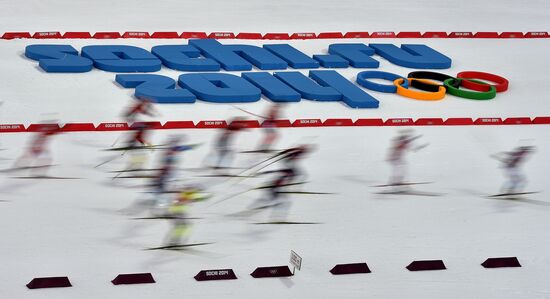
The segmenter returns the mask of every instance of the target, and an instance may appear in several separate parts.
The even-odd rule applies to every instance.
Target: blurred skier
[[[393,186],[402,186],[406,184],[405,179],[407,175],[407,164],[405,158],[405,154],[411,150],[416,151],[426,146],[427,145],[414,146],[414,141],[421,137],[421,135],[413,135],[413,131],[410,129],[406,129],[400,131],[398,135],[393,139],[389,154],[387,161],[389,162],[392,167],[392,173],[390,177],[388,185]]]
[[[31,140],[27,150],[15,161],[13,168],[35,168],[41,167],[45,168],[44,173],[51,164],[52,160],[48,146],[52,136],[61,133],[58,124],[48,123],[46,124],[40,124],[38,128],[37,132]]]
[[[304,144],[285,150],[281,152],[277,155],[277,160],[281,161],[284,165],[286,170],[290,171],[290,177],[293,179],[297,177],[302,177],[300,178],[305,179],[306,175],[304,171],[298,166],[298,161],[304,157],[308,153],[314,151],[314,145],[310,144]]]
[[[186,245],[189,237],[192,225],[189,217],[190,207],[189,205],[194,202],[205,200],[209,196],[202,194],[201,189],[195,186],[190,186],[185,188],[180,192],[175,200],[170,205],[167,210],[166,216],[170,221],[172,226],[166,237],[166,241],[165,242],[167,246],[171,246]]]
[[[298,161],[313,150],[313,146],[304,144],[299,146],[288,149],[278,154],[275,161],[281,161],[283,165],[283,168],[266,173],[276,173],[278,174],[272,182],[268,186],[268,196],[257,200],[249,206],[248,211],[252,212],[268,208],[273,208],[271,216],[272,220],[276,220],[283,221],[290,207],[290,203],[286,199],[284,191],[288,186],[296,184],[299,178],[304,179],[305,175],[303,171],[298,166]]]
[[[130,108],[126,110],[123,115],[126,122],[130,125],[139,120],[139,116],[154,116],[158,114],[154,109],[152,102],[150,100],[143,98],[145,99],[138,99]]]
[[[519,146],[511,151],[498,154],[491,156],[501,162],[501,166],[504,170],[504,174],[507,178],[500,190],[502,194],[514,194],[518,192],[521,192],[527,183],[526,176],[521,172],[521,167],[525,162],[526,160],[535,150],[534,146]]]
[[[277,139],[279,135],[278,133],[276,120],[280,119],[280,114],[282,107],[283,107],[281,103],[275,103],[270,106],[266,116],[262,118],[265,119],[261,126],[264,128],[264,137],[261,142],[259,147],[259,151],[265,152],[269,152],[272,148],[273,145]]]
[[[125,120],[128,125],[136,127],[137,126],[133,124],[143,123],[143,120],[141,120],[141,116],[155,116],[159,114],[154,110],[153,103],[149,100],[144,98],[143,99],[139,99],[134,103],[127,109],[125,111],[122,116],[123,116]],[[124,134],[122,134],[115,140],[111,146],[112,147],[116,145]],[[137,136],[131,135],[135,138]]]
[[[155,192],[160,194],[167,192],[166,185],[172,178],[178,163],[177,157],[179,152],[181,152],[193,149],[193,145],[186,145],[180,144],[185,141],[185,136],[171,136],[167,143],[167,148],[164,150],[161,161],[161,166],[153,184],[155,188]]]
[[[126,147],[130,149],[133,148],[148,146],[153,146],[147,139],[151,128],[151,124],[144,122],[135,123],[132,127],[132,132],[130,137],[126,143]]]
[[[234,153],[232,147],[232,141],[237,132],[244,130],[246,127],[243,121],[245,118],[237,117],[232,119],[229,125],[224,129],[215,142],[215,156],[217,160],[214,168],[218,169],[228,167],[232,159]]]
[[[124,210],[131,214],[136,214],[148,210],[152,215],[161,216],[165,214],[171,203],[173,195],[168,185],[173,178],[175,170],[177,169],[178,161],[177,157],[179,152],[186,151],[194,148],[194,145],[182,145],[181,143],[185,140],[183,136],[171,136],[168,141],[161,158],[161,168],[155,169],[156,173],[151,179],[152,180],[149,186],[151,188],[150,195],[145,198],[144,197],[140,197],[129,207]]]
[[[148,142],[148,137],[151,126],[147,123],[135,123],[131,130],[133,130],[125,145],[122,149],[130,152],[128,163],[127,170],[135,171],[137,170],[144,169],[150,152],[150,151],[145,150],[153,145]]]

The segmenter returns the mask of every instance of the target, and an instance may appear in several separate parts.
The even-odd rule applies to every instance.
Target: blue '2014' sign
[[[135,72],[155,72],[160,70],[162,65],[170,69],[191,72],[242,71],[251,71],[253,66],[261,70],[309,69],[326,68],[345,68],[349,66],[357,68],[379,68],[379,62],[370,56],[376,54],[397,65],[410,68],[425,69],[443,69],[451,67],[450,58],[425,45],[403,45],[399,47],[392,44],[331,44],[328,49],[329,54],[309,56],[287,44],[275,44],[259,46],[245,45],[224,45],[213,39],[189,40],[188,45],[166,45],[154,46],[150,52],[142,48],[125,45],[95,45],[83,47],[80,53],[70,45],[30,45],[26,47],[25,56],[31,59],[39,61],[39,66],[47,72],[67,73],[88,72],[94,67],[105,71],[122,73]],[[220,103],[251,102],[258,101],[262,94],[274,102],[294,102],[306,99],[321,101],[342,101],[353,108],[378,108],[378,101],[363,90],[333,70],[311,70],[308,77],[297,71],[267,73],[269,72],[243,72],[241,76],[225,73],[188,73],[180,75],[177,83],[182,89],[175,89],[176,81],[169,77],[152,74],[117,74],[116,81],[125,88],[135,88],[135,96],[148,98],[159,103],[194,103],[197,98],[204,101]]]

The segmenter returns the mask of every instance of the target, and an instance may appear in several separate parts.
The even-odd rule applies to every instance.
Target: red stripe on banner
[[[41,123],[39,124],[32,124],[25,130],[28,132],[37,132],[44,128],[46,126],[50,127],[51,128],[55,127],[60,130],[60,126],[57,124],[52,123],[48,124],[45,124]]]
[[[259,121],[255,120],[238,120],[230,123],[231,125],[234,124],[238,124],[243,127],[246,128],[259,128],[260,126]]]
[[[354,126],[354,124],[353,120],[349,119],[328,119],[323,122],[323,126]]]
[[[357,126],[382,126],[384,125],[384,121],[381,119],[359,119],[355,121],[354,125]]]
[[[407,126],[414,125],[414,122],[412,118],[389,118],[391,119],[387,119],[384,123],[384,125],[389,126]]]
[[[35,32],[32,37],[32,38],[37,39],[58,39],[62,38],[62,36],[60,32]]]
[[[535,117],[532,122],[534,124],[550,124],[550,117]]]
[[[26,131],[24,125],[22,124],[4,124],[0,125],[0,133],[19,132],[24,132]]]
[[[319,39],[339,39],[344,37],[343,33],[341,32],[321,32],[323,33],[319,33],[317,37]]]
[[[322,126],[322,123],[320,119],[296,119],[292,124],[293,127],[315,127]]]
[[[162,129],[163,127],[161,123],[157,121],[149,121],[145,122],[137,122],[133,123],[130,127],[132,129],[137,127],[142,124],[147,124],[148,128],[151,129]]]
[[[525,35],[521,32],[503,32],[498,36],[501,38],[523,38],[524,36]]]
[[[473,119],[471,118],[449,118],[444,121],[444,125],[473,125],[474,123]]]
[[[262,127],[269,127],[274,122],[275,126],[278,127],[292,127],[292,122],[291,124],[290,120],[277,120],[273,121],[273,122],[268,121],[264,121],[261,126]]]
[[[421,36],[424,38],[447,38],[448,36],[449,35],[445,32],[426,32]]]
[[[122,38],[151,38],[150,34],[147,32],[125,32],[122,36]]]
[[[197,123],[196,128],[223,128],[227,127],[227,122],[224,120],[215,120],[211,121],[201,121]]]
[[[474,121],[474,124],[479,125],[498,125],[502,124],[502,118],[490,117],[488,118],[479,118]]]
[[[96,128],[93,123],[66,123],[61,129],[61,131],[68,132],[88,131],[94,131],[97,129]]]
[[[290,39],[290,37],[288,33],[266,33],[263,37],[263,39],[270,40],[286,40]]]
[[[532,124],[532,122],[530,118],[528,117],[513,117],[511,118],[507,118],[502,122],[505,124],[510,124],[514,125],[521,124]]]
[[[98,131],[122,131],[130,129],[127,123],[102,123],[95,129]]]
[[[525,38],[548,38],[550,37],[548,33],[549,32],[529,32],[524,35]]]
[[[499,36],[498,32],[476,32],[473,37],[476,38],[499,38]]]
[[[451,38],[473,38],[474,36],[475,35],[471,32],[451,32],[448,37]]]
[[[262,39],[262,34],[260,33],[240,33],[235,37],[238,39],[251,39],[253,40]]]
[[[2,35],[2,39],[8,39],[6,40],[25,38],[31,38],[31,34],[28,32],[7,32]]]
[[[370,34],[367,32],[347,32],[344,36],[344,38],[366,38],[370,37]]]
[[[417,119],[414,123],[416,125],[423,125],[421,126],[428,125],[443,125],[444,123],[443,119],[441,118],[419,118],[421,119]]]
[[[87,39],[92,38],[92,36],[90,32],[65,32],[62,37],[65,39]]]
[[[396,36],[395,32],[385,31],[381,31],[383,32],[374,32],[369,36],[372,38],[395,38]]]
[[[223,36],[224,33],[219,32],[215,33],[211,33],[210,36],[206,36],[208,35],[204,32],[183,32],[180,37],[183,38],[187,39],[194,38],[198,38],[202,39],[207,38],[222,38],[224,37],[218,37],[218,35],[221,36]],[[227,33],[228,34],[234,34],[232,33]]]
[[[173,39],[178,38],[181,36],[176,32],[154,32],[151,36],[151,38],[166,39]]]
[[[92,37],[95,39],[116,39],[121,38],[121,36],[119,32],[96,32]]]
[[[422,36],[421,32],[400,32],[397,34],[397,38],[421,38]]]
[[[314,33],[293,33],[290,37],[290,39],[314,39],[319,37]]]
[[[168,121],[163,125],[163,129],[178,129],[191,128],[195,128],[195,123],[194,125],[193,121]]]

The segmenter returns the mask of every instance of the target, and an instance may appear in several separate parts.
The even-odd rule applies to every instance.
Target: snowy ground
[[[331,195],[291,195],[289,220],[322,222],[316,225],[259,226],[250,223],[267,219],[265,213],[253,219],[239,220],[224,216],[242,209],[264,193],[250,192],[209,207],[212,202],[264,183],[267,178],[225,181],[221,179],[200,177],[198,172],[182,171],[181,178],[205,185],[216,197],[193,206],[193,216],[202,218],[195,221],[191,242],[217,242],[187,253],[142,251],[146,247],[160,245],[169,227],[165,220],[134,220],[120,211],[145,194],[140,189],[123,187],[145,183],[128,179],[112,180],[109,171],[125,167],[123,158],[99,168],[93,167],[111,155],[104,150],[118,137],[118,132],[70,133],[54,137],[52,151],[55,167],[50,168],[51,175],[81,178],[73,180],[30,180],[10,178],[16,174],[0,174],[0,263],[2,267],[0,290],[1,298],[405,298],[550,298],[550,289],[546,278],[550,264],[548,234],[550,201],[547,196],[550,137],[547,125],[533,126],[422,127],[414,129],[429,146],[409,156],[411,181],[433,181],[415,188],[421,191],[443,194],[435,197],[379,195],[373,185],[386,183],[391,169],[384,160],[396,127],[297,128],[281,130],[280,149],[308,140],[320,147],[302,162],[310,177],[300,190],[335,193]],[[99,1],[84,5],[76,1],[0,1],[0,31],[200,31],[263,32],[382,31],[547,31],[550,26],[550,1],[542,1],[353,1],[231,1]],[[549,79],[548,39],[532,40],[360,39],[292,41],[292,45],[309,54],[324,54],[329,44],[339,42],[424,43],[453,58],[453,67],[443,72],[454,74],[468,69],[498,73],[510,79],[510,90],[492,101],[477,102],[448,97],[437,104],[413,101],[398,96],[371,92],[382,102],[379,110],[354,110],[337,103],[316,103],[305,100],[285,110],[285,118],[458,117],[478,117],[549,116],[550,112],[545,87]],[[95,70],[85,74],[47,74],[23,56],[25,45],[37,43],[66,43],[78,48],[92,44],[129,44],[149,48],[155,45],[187,42],[163,40],[66,40],[60,41],[0,40],[0,102],[0,123],[30,123],[52,118],[64,122],[108,122],[120,120],[120,112],[134,93],[113,83],[115,74]],[[488,155],[516,147],[521,139],[537,146],[537,151],[523,169],[530,180],[527,189],[542,192],[528,196],[526,201],[510,201],[485,198],[497,192],[503,180],[501,169]],[[227,105],[194,104],[159,106],[159,121],[225,119],[240,113]],[[205,159],[216,130],[173,130],[155,132],[154,143],[161,143],[169,134],[187,134],[191,143],[205,143],[196,150],[184,154],[182,167],[199,167]],[[302,271],[290,279],[254,279],[248,275],[257,267],[287,264],[291,248],[304,258]],[[0,169],[7,169],[20,154],[31,135],[26,133],[0,134]],[[68,275],[74,288],[29,291],[24,285],[33,277]],[[153,272],[157,285],[113,286],[109,281],[119,273]],[[201,269],[234,268],[239,280],[197,283],[192,277]],[[337,263],[367,262],[373,274],[333,277],[328,271]],[[449,270],[412,273],[403,268],[415,259],[443,259]],[[523,268],[487,270],[479,266],[487,257],[518,256]],[[237,148],[249,151],[257,145],[261,130],[250,130],[237,137]],[[397,67],[382,59],[380,69],[404,75],[413,70]],[[248,165],[261,158],[240,154],[233,163],[238,166]],[[241,107],[261,114],[269,102],[264,100]],[[361,69],[348,69],[338,71],[352,81]],[[157,73],[176,78],[181,73],[165,69]],[[222,43],[260,44],[264,42],[226,40]]]
[[[220,31],[265,32],[376,31],[393,30],[406,31],[538,31],[547,29],[550,24],[550,2],[543,0],[493,0],[483,1],[467,0],[456,2],[433,0],[417,0],[412,2],[407,0],[383,1],[369,0],[365,1],[347,0],[340,1],[320,0],[305,0],[301,1],[285,0],[274,2],[255,0],[228,1],[220,0],[193,1],[167,0],[154,2],[145,0],[123,0],[117,1],[99,0],[83,4],[75,1],[61,0],[42,1],[36,0],[23,0],[19,1],[1,0],[1,4],[4,9],[0,12],[0,19],[4,21],[1,25],[5,31],[19,31],[23,30],[38,31],[60,30],[67,31],[132,31]]]
[[[0,217],[5,225],[0,226],[3,244],[0,252],[6,275],[0,283],[6,297],[59,298],[96,298],[100,297],[149,298],[153,296],[168,298],[204,296],[286,298],[327,297],[363,298],[370,296],[397,298],[407,293],[409,297],[514,298],[547,298],[550,294],[544,275],[549,260],[546,254],[550,248],[545,237],[550,225],[547,215],[550,205],[544,192],[529,196],[529,202],[488,199],[484,196],[497,192],[502,181],[502,175],[497,162],[489,158],[490,154],[515,147],[519,139],[532,139],[539,152],[526,164],[525,171],[530,180],[528,190],[543,191],[547,182],[544,166],[550,162],[546,153],[550,145],[546,126],[490,127],[430,127],[416,130],[422,137],[418,144],[429,143],[428,147],[409,156],[411,181],[434,181],[417,190],[444,194],[436,197],[373,194],[381,190],[369,186],[386,183],[390,170],[385,161],[386,149],[397,128],[346,128],[284,129],[280,147],[288,146],[304,140],[315,140],[320,148],[302,163],[310,176],[302,191],[331,192],[335,195],[294,195],[289,198],[292,204],[288,220],[322,222],[316,225],[259,226],[250,223],[266,220],[268,215],[263,213],[249,220],[237,220],[223,216],[240,210],[264,194],[251,192],[210,207],[211,203],[248,188],[264,184],[263,179],[247,179],[239,182],[197,177],[199,173],[187,171],[181,174],[187,181],[200,182],[218,195],[211,200],[193,206],[193,216],[204,218],[196,221],[191,242],[217,242],[188,253],[141,251],[147,247],[159,245],[169,227],[165,220],[132,220],[118,210],[128,207],[139,195],[139,190],[112,186],[109,171],[124,167],[123,159],[94,169],[95,165],[110,155],[99,148],[108,147],[117,137],[116,133],[70,133],[55,138],[52,151],[57,166],[50,169],[50,175],[82,177],[80,180],[27,180],[4,177],[2,183],[3,202]],[[303,269],[294,278],[255,280],[248,275],[256,266],[285,265],[291,248],[304,257]],[[155,131],[155,143],[174,133],[186,133],[191,142],[208,142],[200,148],[184,156],[184,167],[200,167],[209,149],[209,142],[216,132],[212,130]],[[31,277],[69,275],[74,285],[73,289],[27,291],[23,286]],[[117,273],[152,272],[158,281],[156,285],[113,287],[109,282]],[[240,280],[229,282],[196,283],[192,278],[200,269],[233,268]],[[374,272],[367,275],[334,277],[328,272],[335,264],[366,261]],[[443,259],[449,270],[429,273],[411,273],[403,268],[414,259]],[[479,264],[487,257],[518,256],[523,268],[492,270],[483,269]],[[1,152],[4,159],[16,157],[28,134],[2,135],[2,143],[11,149]],[[260,136],[260,130],[250,130],[237,138],[238,149],[246,150],[254,147]],[[233,165],[248,165],[255,159],[241,153]],[[141,184],[136,179],[116,179],[117,184],[130,185]]]

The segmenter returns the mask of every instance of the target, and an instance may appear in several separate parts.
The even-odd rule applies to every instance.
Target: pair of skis
[[[539,192],[528,191],[530,192],[516,192],[500,193],[486,196],[489,198],[498,199],[512,199],[510,200],[519,199],[524,199],[523,196],[526,195],[541,193]],[[391,190],[387,191],[377,192],[377,194],[396,194],[409,195],[432,196],[438,196],[442,194],[423,192],[411,190]],[[386,184],[376,185],[371,187],[394,187],[415,185],[419,185],[433,183],[431,182],[414,182],[410,183]]]
[[[408,188],[404,189],[390,190],[375,192],[376,194],[391,195],[403,195],[424,196],[441,196],[442,194],[430,192],[419,191]],[[434,182],[408,182],[404,183],[386,184],[375,185],[371,187],[381,188],[388,187],[405,187],[415,185],[421,185],[433,183]]]
[[[215,202],[209,206],[208,207],[214,206],[219,204],[225,201],[236,197],[249,192],[259,190],[271,189],[277,187],[282,187],[295,186],[305,184],[309,182],[298,182],[296,183],[292,183],[284,184],[279,186],[273,185],[267,185],[256,187],[239,192],[235,194],[233,194]],[[298,191],[280,191],[277,193],[282,194],[291,194],[314,195],[330,195],[335,193],[323,192]]]
[[[105,149],[102,151],[122,151],[122,153],[121,154],[108,159],[107,160],[96,165],[94,168],[97,168],[113,161],[125,155],[128,151],[134,150],[151,149],[149,150],[159,149],[159,148],[164,145],[146,145],[142,146],[128,146],[113,148]]]
[[[29,170],[29,171],[41,169],[45,169],[57,165],[41,165],[37,166],[33,166],[17,167],[0,170],[0,172],[5,173],[12,173]],[[46,175],[30,175],[26,176],[14,176],[10,178],[23,179],[82,179],[78,177],[62,177]]]
[[[277,206],[277,204],[271,204],[243,211],[228,215],[228,216],[232,217],[243,218],[250,217],[264,210]],[[310,225],[323,224],[320,222],[294,221],[284,221],[281,220],[277,221],[272,221],[258,222],[250,223],[256,225]]]
[[[407,189],[404,190],[392,190],[386,191],[376,192],[376,194],[383,194],[404,195],[408,195],[429,196],[439,196],[443,194],[427,192],[418,191]],[[535,194],[540,192],[519,192],[515,193],[502,193],[490,195],[486,196],[489,198],[512,199],[521,199],[523,195]],[[432,182],[418,182],[416,183],[407,183],[391,184],[375,185],[371,187],[391,187],[408,186],[413,185],[428,184]]]
[[[156,250],[167,250],[178,251],[187,250],[193,247],[202,246],[207,245],[214,244],[214,242],[204,242],[202,243],[180,244],[168,245],[156,247],[152,247],[144,249],[145,250],[149,251]]]
[[[541,193],[536,191],[532,191],[530,192],[523,192],[505,193],[501,193],[487,196],[490,198],[501,199],[523,199],[523,196],[526,195]]]

